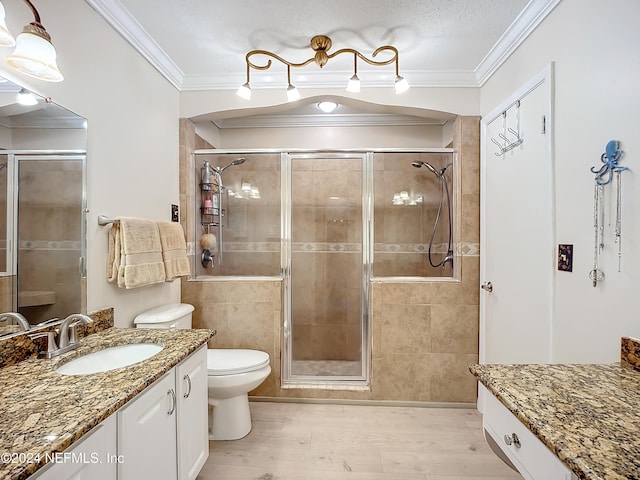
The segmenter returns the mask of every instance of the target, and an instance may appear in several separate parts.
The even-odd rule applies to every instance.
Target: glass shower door
[[[367,286],[363,258],[363,169],[365,154],[308,154],[290,156],[290,269],[284,268],[291,273],[286,280],[290,303],[285,335],[288,340],[290,366],[289,379],[326,380],[365,380],[367,311]],[[287,380],[287,367],[283,380]]]

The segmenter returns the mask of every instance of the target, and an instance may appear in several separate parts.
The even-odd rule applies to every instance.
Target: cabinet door
[[[176,437],[176,420],[177,400],[175,390],[175,370],[173,369],[138,396],[118,412],[118,452],[122,461],[118,466],[118,480],[158,479],[169,480],[177,479]]]
[[[176,368],[176,382],[178,402],[177,433],[178,469],[178,480],[194,480],[197,476],[209,455],[208,428],[207,358],[207,346],[204,345]]]
[[[116,478],[117,453],[116,440],[116,421],[115,416],[111,416],[87,434],[78,442],[63,452],[57,454],[51,459],[55,462],[30,477],[31,480],[112,480]]]

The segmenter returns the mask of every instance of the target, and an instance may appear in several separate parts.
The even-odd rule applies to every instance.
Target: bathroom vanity
[[[58,480],[82,473],[81,477],[93,480],[155,478],[195,479],[208,454],[206,342],[215,334],[210,330],[151,330],[111,328],[84,338],[77,349],[53,359],[30,358],[0,369],[0,399],[4,407],[0,415],[0,479],[21,479]],[[78,357],[115,345],[149,343],[163,345],[160,352],[141,362],[122,368],[85,375],[61,375],[56,369]]]
[[[480,393],[483,397],[483,422],[485,429],[526,480],[559,480],[590,479],[625,480],[640,477],[640,441],[637,434],[640,430],[640,370],[640,362],[636,365],[624,361],[626,351],[634,350],[640,353],[640,345],[634,346],[634,340],[623,339],[623,361],[619,364],[595,365],[473,365],[469,368],[481,383]]]

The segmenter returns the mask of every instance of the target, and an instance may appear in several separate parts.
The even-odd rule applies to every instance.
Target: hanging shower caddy
[[[221,207],[222,201],[222,189],[221,189],[213,168],[208,161],[204,161],[201,169],[200,196],[200,222],[203,228],[203,232],[200,241],[202,252],[201,262],[204,268],[215,266],[214,257],[218,249],[217,239],[215,234],[211,232],[211,228],[220,229],[223,221],[224,211]]]

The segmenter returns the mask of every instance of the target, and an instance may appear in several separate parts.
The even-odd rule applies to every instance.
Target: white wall
[[[175,88],[158,73],[95,12],[82,0],[61,0],[53,2],[38,2],[37,6],[43,23],[50,35],[58,53],[58,65],[65,77],[64,83],[55,84],[37,80],[7,71],[4,66],[4,59],[11,49],[0,49],[0,74],[56,102],[82,116],[88,120],[88,250],[87,306],[89,311],[105,307],[115,307],[116,325],[127,326],[136,314],[157,304],[178,301],[180,297],[179,281],[131,290],[120,289],[106,282],[107,228],[97,226],[97,214],[145,217],[160,220],[170,220],[170,203],[179,204],[178,179],[178,125],[179,95]],[[21,2],[3,2],[7,15],[8,28],[16,35],[33,19],[30,10]]]
[[[75,129],[67,128],[63,129],[41,128],[14,128],[12,131],[11,148],[15,149],[76,150],[82,150],[86,149],[86,138],[87,134],[85,129]]]
[[[424,109],[450,113],[456,115],[467,115],[474,116],[479,114],[480,104],[480,93],[478,88],[412,88],[399,96],[394,93],[393,88],[366,88],[359,94],[350,94],[341,88],[325,89],[315,89],[299,88],[302,98],[308,98],[326,95],[336,97],[344,97],[371,103],[388,106]],[[186,91],[181,93],[180,116],[184,118],[190,118],[213,112],[233,112],[240,115],[245,110],[247,114],[256,113],[260,108],[277,105],[286,104],[286,94],[284,90],[272,89],[256,89],[250,102],[237,96],[233,90],[207,91]]]
[[[640,337],[640,297],[637,292],[640,281],[640,192],[635,172],[640,172],[640,138],[638,134],[637,117],[640,107],[638,84],[640,77],[640,29],[636,26],[640,13],[640,3],[636,0],[563,0],[535,31],[481,89],[481,111],[486,115],[529,79],[551,62],[555,62],[555,172],[556,242],[574,244],[573,273],[555,271],[555,290],[552,356],[554,362],[614,362],[619,360],[620,337],[626,335]],[[628,166],[633,170],[623,173],[623,211],[622,270],[617,272],[617,247],[614,243],[611,228],[607,227],[606,246],[599,265],[607,277],[594,289],[588,276],[593,264],[593,176],[589,167],[601,165],[600,157],[608,141],[614,139],[620,141],[625,154],[620,164]],[[613,225],[615,210],[609,202],[607,214]],[[609,187],[609,201],[615,196],[615,188]],[[531,198],[530,209],[536,209],[536,198]]]
[[[371,126],[367,127],[303,127],[281,128],[253,128],[221,129],[219,148],[231,149],[254,148],[280,148],[284,149],[301,148],[319,149],[388,148],[402,148],[443,147],[443,126]]]

